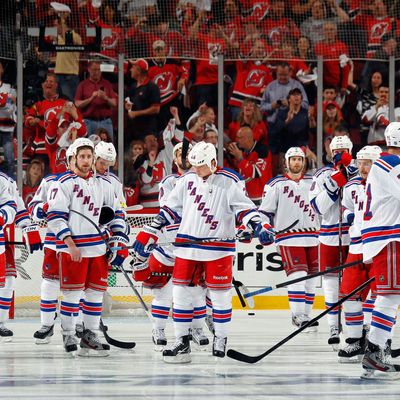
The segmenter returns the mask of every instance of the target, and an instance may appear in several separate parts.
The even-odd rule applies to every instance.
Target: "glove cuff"
[[[334,172],[331,176],[332,180],[336,182],[337,186],[340,188],[344,186],[347,182],[347,178],[346,177],[341,171],[336,171],[338,172]]]

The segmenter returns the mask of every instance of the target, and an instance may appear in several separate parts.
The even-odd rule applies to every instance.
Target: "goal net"
[[[40,250],[30,255],[24,246],[16,246],[15,251],[15,256],[18,275],[16,282],[14,298],[14,309],[15,317],[34,316],[38,316],[40,312],[40,289],[42,278],[42,266],[44,253]],[[139,301],[128,284],[123,274],[119,272],[110,272],[108,282],[109,286],[107,292],[104,297],[104,314],[121,315],[137,314],[139,315],[143,314],[141,306]],[[131,227],[130,238],[130,243],[132,244],[137,234],[144,225],[150,223],[155,216],[156,210],[147,211],[143,210],[140,213],[127,211],[127,221]],[[142,288],[141,283],[136,283],[132,278],[132,282],[149,306],[152,298],[149,290]],[[15,229],[15,240],[18,241],[22,239],[20,229]],[[125,270],[130,271],[131,269],[129,263],[132,257],[128,257],[124,264]],[[42,239],[44,239],[46,227],[43,223],[40,228]],[[128,271],[130,277],[133,275]]]

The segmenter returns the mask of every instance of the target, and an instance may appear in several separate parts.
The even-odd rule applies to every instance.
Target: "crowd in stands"
[[[85,28],[97,26],[111,30],[111,35],[103,38],[101,53],[89,55],[78,52],[58,52],[50,55],[40,51],[34,38],[27,41],[36,58],[27,60],[24,75],[24,164],[25,176],[24,195],[29,196],[45,173],[61,173],[65,168],[65,148],[77,137],[86,136],[95,141],[111,141],[117,146],[118,135],[117,126],[118,84],[115,72],[106,72],[103,65],[108,60],[116,60],[120,52],[126,55],[124,106],[124,183],[128,206],[139,202],[148,207],[157,207],[158,184],[165,175],[172,172],[172,147],[184,138],[194,143],[203,140],[217,145],[218,134],[224,137],[224,163],[244,176],[250,197],[257,202],[268,179],[281,172],[280,159],[288,147],[301,146],[306,150],[310,169],[315,168],[317,105],[322,100],[325,162],[329,162],[329,141],[338,132],[346,132],[356,144],[354,151],[366,144],[383,144],[383,130],[389,121],[388,58],[399,56],[400,6],[398,1],[370,0],[206,0],[201,2],[193,0],[61,0],[55,3],[48,0],[25,1],[23,21],[27,26],[56,26],[58,36],[45,39],[60,44],[82,44],[88,41]],[[0,140],[3,150],[0,168],[14,177],[14,143],[16,120],[16,94],[11,85],[3,82],[6,62],[1,62],[0,69]],[[218,54],[224,54],[224,110],[217,110]],[[317,100],[317,77],[316,58],[323,56],[323,99]],[[224,131],[217,126],[217,113],[224,114]],[[396,67],[396,79],[400,72]]]

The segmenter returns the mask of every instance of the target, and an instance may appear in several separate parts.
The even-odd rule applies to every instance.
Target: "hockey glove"
[[[342,152],[334,155],[333,160],[334,165],[336,169],[338,169],[342,166],[346,167],[349,166],[352,160],[352,155],[346,152]]]
[[[342,187],[347,183],[348,179],[347,175],[347,171],[345,169],[343,170],[334,172],[331,176],[331,178],[337,185],[340,189]]]
[[[46,201],[45,203],[43,203],[42,207],[38,207],[37,210],[36,214],[38,219],[45,219],[47,218],[48,204]]]
[[[101,208],[99,219],[99,224],[102,225],[106,225],[110,223],[114,218],[115,217],[115,213],[113,209],[109,206],[106,205]]]
[[[346,217],[347,222],[350,226],[353,222],[355,217],[355,214],[353,213],[348,213]]]
[[[273,243],[274,243],[274,230],[269,224],[265,223],[264,226],[258,218],[254,218],[248,222],[248,224],[253,230],[256,238],[257,237],[258,237],[260,244],[264,246],[267,246]]]
[[[34,224],[22,228],[23,238],[24,241],[29,249],[29,250],[31,254],[35,251],[42,250],[43,248],[43,244],[40,236],[39,229],[38,225]]]
[[[113,266],[118,266],[118,267],[122,265],[124,261],[129,255],[127,245],[129,242],[128,236],[121,232],[115,234],[108,240],[108,244],[110,248],[107,254],[108,262]],[[113,250],[113,247],[117,249]]]
[[[133,271],[133,276],[134,280],[138,282],[147,280],[151,275],[151,273],[150,269],[148,265],[148,258],[139,256],[137,253],[132,253],[130,254],[134,257],[130,263],[131,266]]]
[[[236,237],[239,242],[246,243],[250,243],[252,239],[253,236],[251,232],[250,233],[244,225],[240,225],[242,226],[239,226],[236,236]]]
[[[0,210],[0,227],[4,227],[6,223],[7,219],[7,217],[6,213],[2,210]]]

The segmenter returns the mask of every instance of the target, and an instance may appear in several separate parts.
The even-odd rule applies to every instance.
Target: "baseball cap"
[[[149,67],[147,62],[146,60],[141,58],[134,61],[131,61],[132,65],[136,65],[137,66],[143,71],[148,71]]]
[[[160,48],[164,48],[166,47],[166,43],[162,40],[158,40],[154,41],[152,46],[154,50],[155,49]]]

